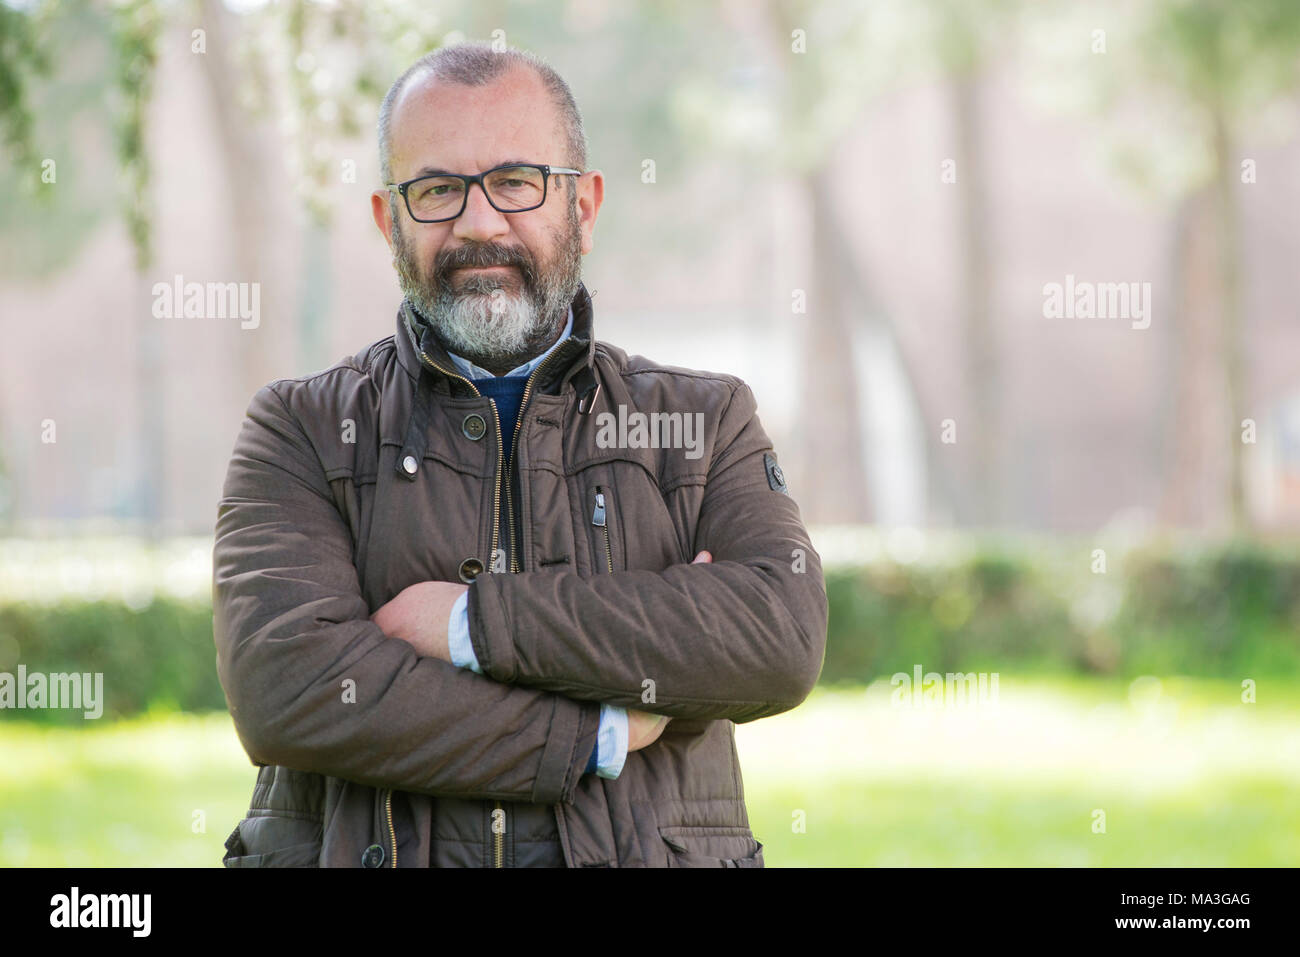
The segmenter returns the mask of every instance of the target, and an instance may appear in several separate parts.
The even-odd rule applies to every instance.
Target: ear
[[[372,215],[377,227],[392,250],[393,246],[392,233],[393,220],[390,205],[390,200],[393,195],[389,190],[374,190],[372,194]]]
[[[594,246],[593,233],[598,210],[603,201],[604,181],[600,170],[590,170],[574,180],[574,186],[578,191],[578,209],[581,238],[581,251],[584,255],[590,252]]]

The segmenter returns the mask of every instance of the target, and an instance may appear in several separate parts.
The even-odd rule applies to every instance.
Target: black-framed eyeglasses
[[[471,184],[478,183],[492,207],[502,213],[523,212],[536,209],[545,203],[550,175],[583,175],[581,170],[543,165],[516,165],[495,168],[476,175],[446,174],[426,175],[398,184],[386,184],[387,189],[402,195],[411,218],[420,223],[434,223],[455,219],[462,214],[467,204],[468,191]]]

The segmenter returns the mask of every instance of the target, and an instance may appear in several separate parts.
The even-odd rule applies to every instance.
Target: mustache
[[[535,285],[537,277],[532,259],[524,251],[494,243],[463,246],[439,254],[435,259],[432,277],[436,282],[445,283],[450,277],[450,273],[458,268],[504,266],[518,268],[527,285]]]

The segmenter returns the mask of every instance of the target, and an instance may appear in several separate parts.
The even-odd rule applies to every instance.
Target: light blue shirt
[[[628,722],[626,709],[602,703],[597,738],[596,755],[598,776],[611,779],[618,778],[625,763],[628,745]],[[482,674],[470,637],[467,606],[469,597],[467,590],[457,600],[450,612],[448,627],[449,650],[453,665],[468,668],[477,673]],[[508,372],[506,376],[526,376],[531,374],[541,362],[572,333],[573,313],[570,307],[565,328],[555,343],[544,353]],[[469,378],[487,378],[495,375],[460,356],[447,353],[459,370]]]

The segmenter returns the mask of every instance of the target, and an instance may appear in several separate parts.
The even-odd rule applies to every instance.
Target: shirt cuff
[[[452,665],[459,667],[466,667],[478,674],[484,674],[481,669],[470,638],[467,606],[468,602],[468,588],[455,602],[450,612],[448,624],[448,645]]]
[[[628,727],[627,711],[623,707],[602,704],[597,739],[597,776],[609,779],[617,779],[623,768],[627,753],[629,732]]]

